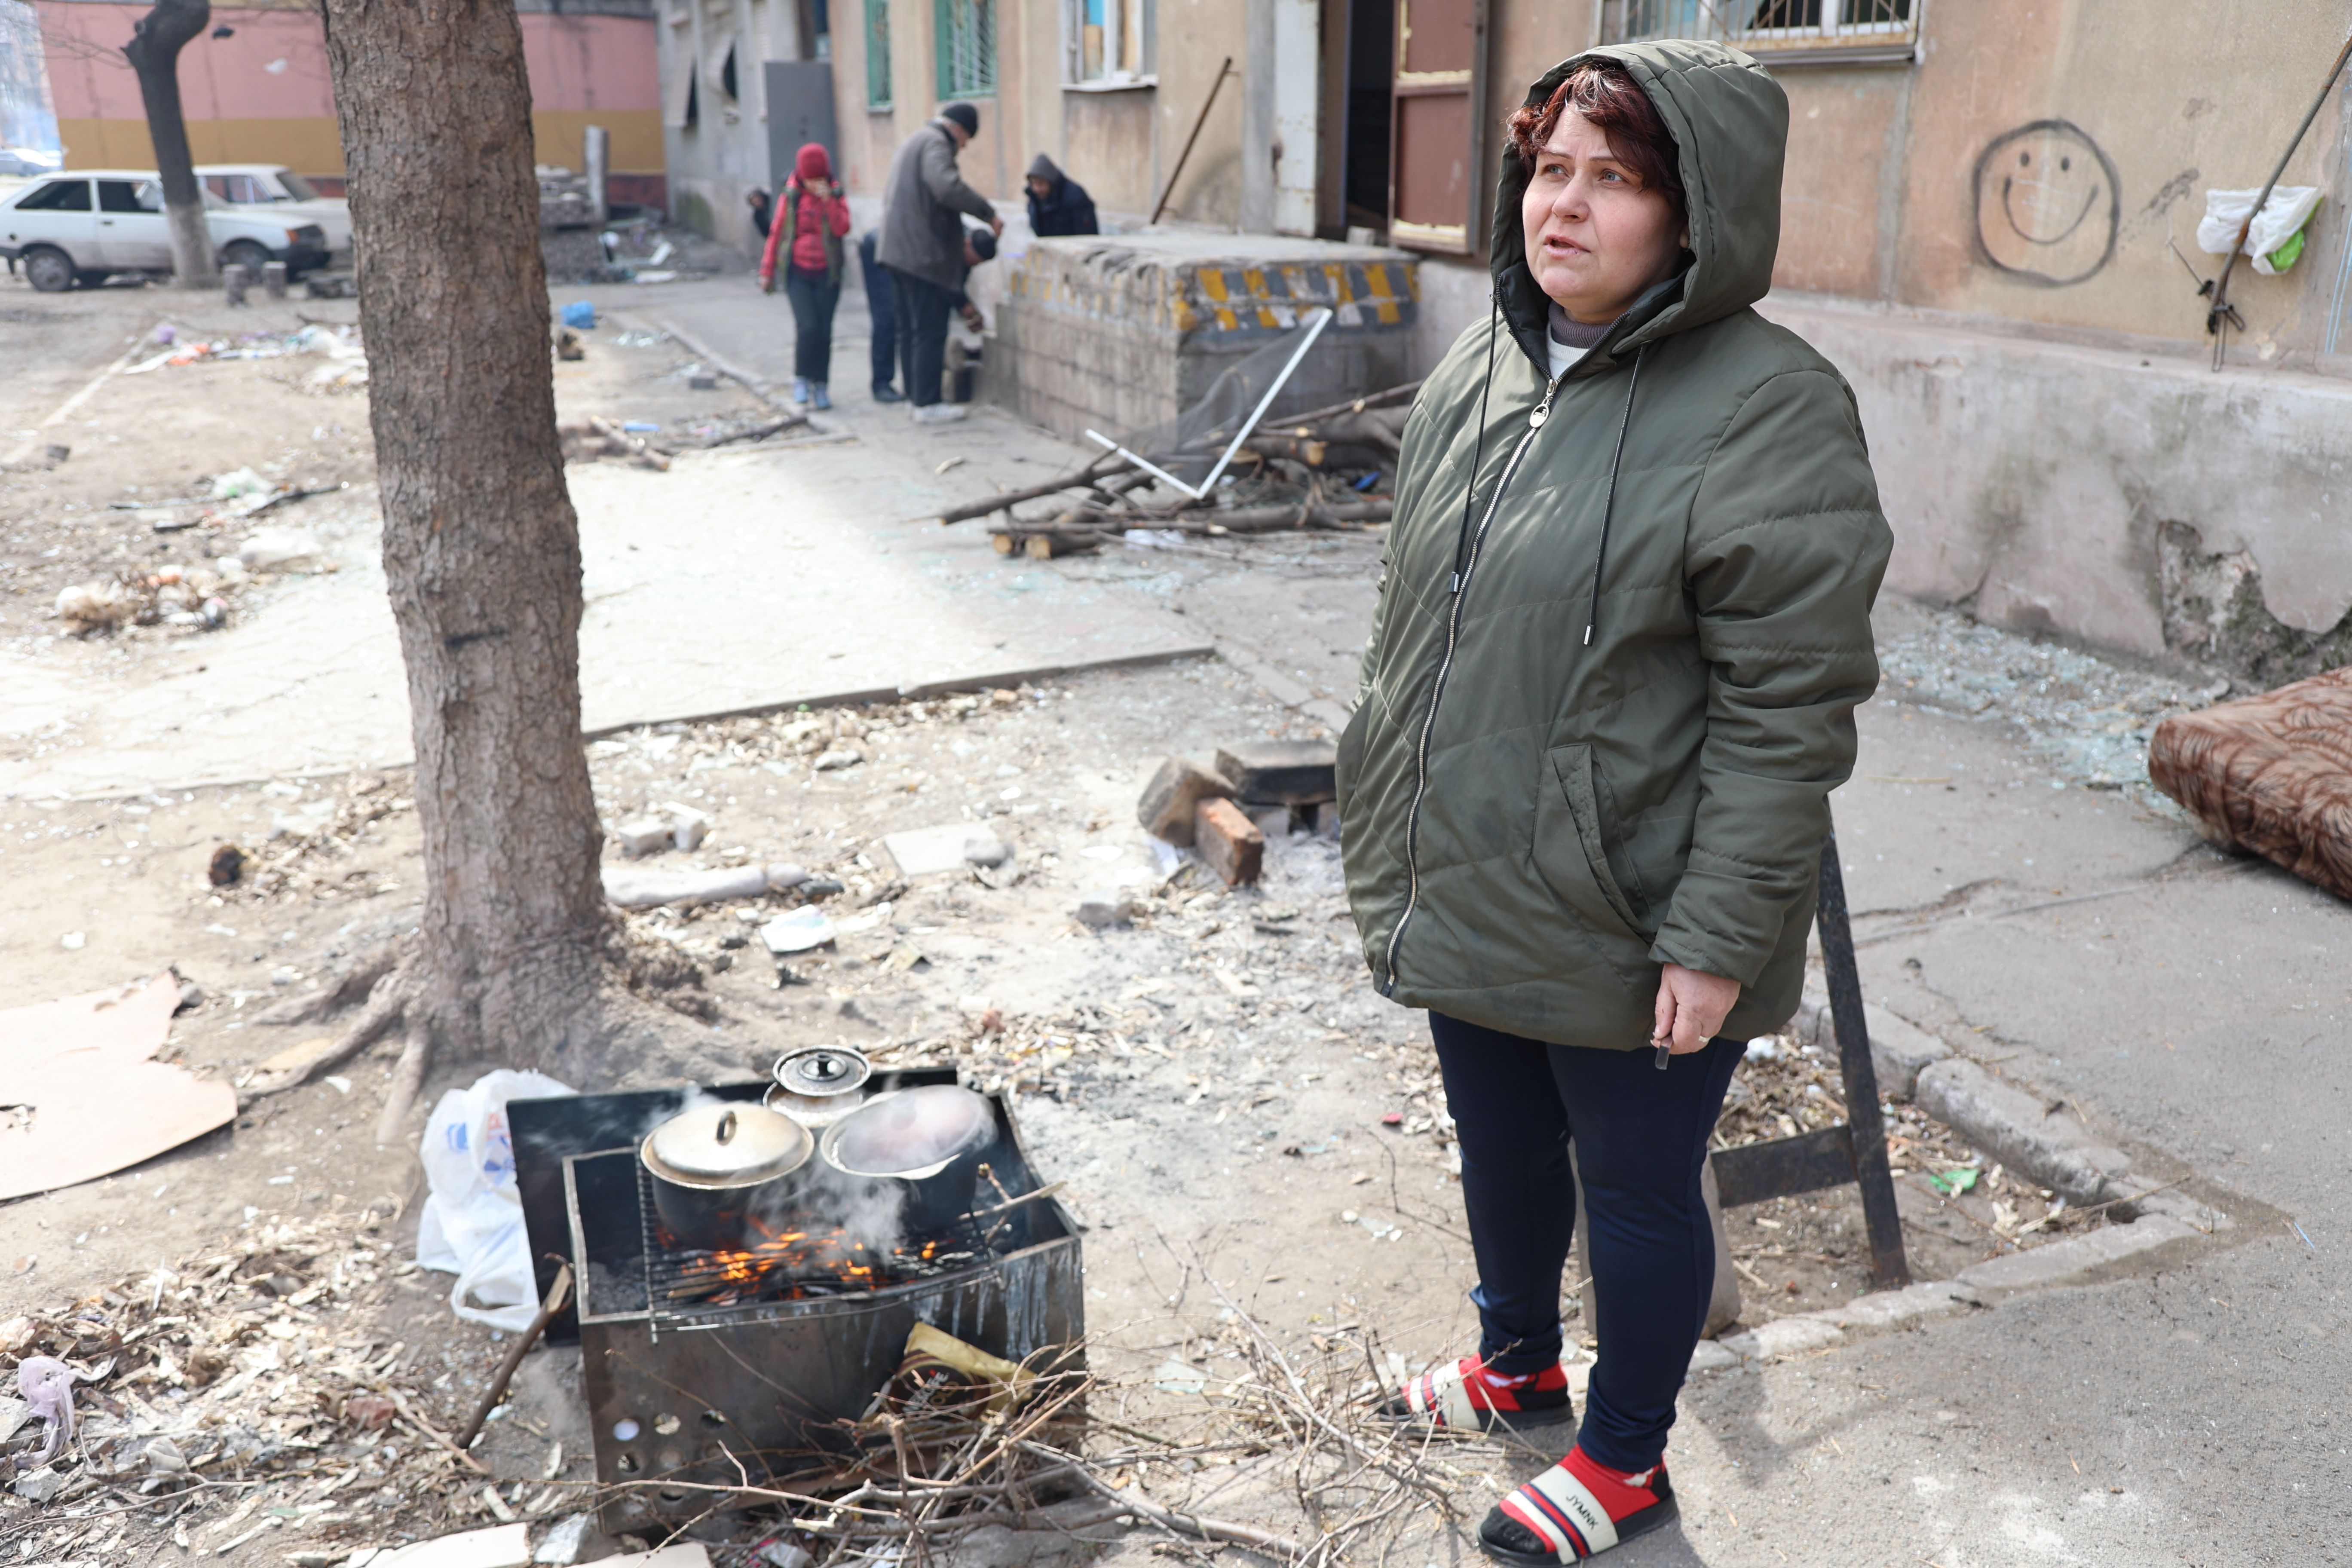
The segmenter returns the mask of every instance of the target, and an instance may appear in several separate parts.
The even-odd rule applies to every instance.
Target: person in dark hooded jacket
[[[1099,228],[1094,204],[1086,190],[1065,174],[1048,155],[1040,153],[1027,171],[1027,210],[1034,235],[1044,237],[1099,234]]]
[[[1540,1426],[1571,1420],[1558,1300],[1581,1184],[1600,1347],[1574,1447],[1487,1514],[1479,1536],[1489,1555],[1515,1564],[1570,1563],[1675,1518],[1664,1458],[1678,1392],[1710,1303],[1715,1250],[1701,1185],[1709,1137],[1747,1039],[1780,1028],[1796,1011],[1829,817],[1827,800],[1855,758],[1854,711],[1878,680],[1868,616],[1892,549],[1852,391],[1826,360],[1753,310],[1772,279],[1788,115],[1784,92],[1752,58],[1711,42],[1664,42],[1600,47],[1547,72],[1514,117],[1496,202],[1491,318],[1465,331],[1419,393],[1402,437],[1391,525],[1356,710],[1339,746],[1347,891],[1376,985],[1391,1000],[1426,1010],[1458,1142],[1482,1331],[1479,1353],[1415,1376],[1388,1402],[1392,1417],[1451,1427]]]

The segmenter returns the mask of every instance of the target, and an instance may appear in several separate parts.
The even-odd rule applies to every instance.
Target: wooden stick
[[[1305,414],[1267,422],[1274,427],[1291,427],[1349,413],[1359,413],[1402,399],[1408,399],[1418,392],[1424,382],[1418,380]]]
[[[411,1428],[448,1452],[463,1464],[485,1476],[493,1476],[489,1468],[457,1445],[415,1411],[400,1394],[387,1384],[379,1384],[376,1389],[389,1400]]]
[[[1223,1542],[1296,1560],[1305,1555],[1306,1548],[1291,1539],[1255,1527],[1176,1512],[1115,1488],[1083,1468],[1075,1470],[1072,1479],[1118,1505],[1123,1510],[1151,1521],[1173,1531],[1203,1540]],[[1067,1460],[1069,1457],[1043,1445],[1024,1442],[1020,1447],[1038,1456]]]
[[[1047,482],[1019,490],[1006,492],[950,508],[939,514],[940,524],[947,525],[991,514],[1025,501],[1045,498],[1070,489],[1084,487],[1127,466],[1126,460],[1114,453],[1098,458],[1083,468]]]
[[[508,1352],[469,1422],[455,1442],[458,1450],[468,1450],[503,1395],[525,1354],[541,1337],[551,1318],[562,1309],[572,1292],[572,1278],[569,1263],[561,1264],[547,1296],[533,1319]]]

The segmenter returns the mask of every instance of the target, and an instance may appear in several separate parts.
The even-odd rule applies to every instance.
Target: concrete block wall
[[[1824,353],[1853,386],[1896,545],[1886,586],[2026,633],[2050,633],[2143,655],[2180,654],[2268,679],[2308,671],[2256,668],[2249,661],[2288,658],[2296,647],[2324,659],[2352,609],[2352,552],[2344,545],[2347,499],[2352,496],[2352,380],[2275,368],[2210,368],[2202,352],[2053,342],[1877,308],[1775,294],[1759,308]],[[2252,604],[2236,607],[2267,622],[2267,653],[2231,651],[2243,628],[2200,628],[2181,600],[2203,590],[2179,569],[2182,555],[2233,561]]]
[[[1169,420],[1203,395],[1222,369],[1289,331],[1316,305],[1334,309],[1335,318],[1276,405],[1276,415],[1334,403],[1410,380],[1413,329],[1418,310],[1418,261],[1406,252],[1277,237],[1178,232],[1034,240],[1007,278],[982,395],[1045,427],[1076,437],[1090,427],[1114,435]]]

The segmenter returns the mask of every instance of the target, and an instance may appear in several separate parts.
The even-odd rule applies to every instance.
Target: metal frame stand
[[[1876,1289],[1898,1289],[1911,1281],[1896,1207],[1841,868],[1833,831],[1822,850],[1817,906],[1832,1018],[1838,1046],[1848,1121],[1813,1132],[1716,1152],[1712,1159],[1724,1208],[1853,1184],[1859,1185],[1872,1260],[1871,1281]]]

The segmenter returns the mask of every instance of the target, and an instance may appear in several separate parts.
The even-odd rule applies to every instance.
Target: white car
[[[169,272],[173,267],[170,239],[158,177],[152,171],[78,170],[45,178],[0,198],[0,257],[20,262],[35,289],[48,292],[67,291],[78,282],[95,284],[118,272]],[[330,256],[323,229],[314,223],[289,224],[268,215],[231,206],[205,193],[205,223],[222,265],[242,263],[257,280],[263,264],[284,261],[289,279],[326,266]]]
[[[317,224],[325,233],[330,251],[340,255],[351,248],[352,239],[348,204],[344,198],[323,196],[302,176],[283,164],[231,163],[195,166],[194,174],[211,195],[235,206],[269,205],[274,216]]]

